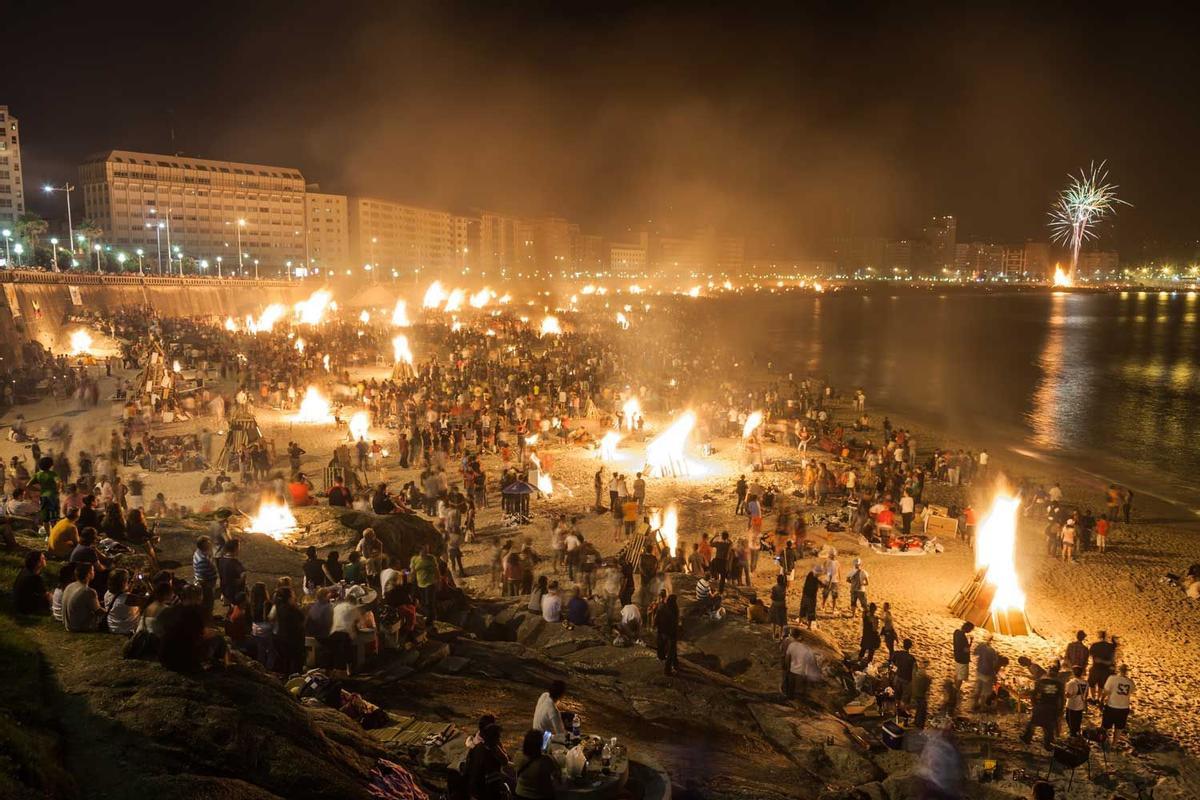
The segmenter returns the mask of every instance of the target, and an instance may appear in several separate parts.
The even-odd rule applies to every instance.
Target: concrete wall
[[[168,316],[214,315],[241,318],[274,302],[290,305],[309,296],[318,286],[314,284],[272,281],[198,279],[56,274],[15,271],[0,272],[0,356],[7,364],[19,358],[21,343],[34,339],[57,352],[66,350],[68,330],[67,317],[79,309],[113,311],[123,307],[148,305]],[[82,306],[74,306],[70,286],[77,286]],[[14,293],[20,314],[15,316],[9,302]]]

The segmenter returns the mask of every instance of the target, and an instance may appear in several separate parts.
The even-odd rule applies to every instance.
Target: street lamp
[[[119,271],[122,272],[124,271],[124,264],[128,258],[124,252],[119,252],[117,256],[117,260],[119,264]]]
[[[46,184],[43,188],[46,193],[52,193],[56,191],[62,191],[66,197],[67,214],[68,220],[69,236],[68,241],[74,243],[70,196],[75,187],[70,182],[65,182],[61,187]]]
[[[243,267],[243,256],[241,240],[241,231],[246,225],[246,220],[243,218],[239,218],[236,225],[237,229],[238,264],[240,271]]]
[[[146,223],[147,228],[154,227],[156,234],[156,264],[158,272],[160,276],[164,274],[161,261],[162,254],[161,235],[164,225],[161,221],[156,223]]]
[[[253,259],[254,267],[254,275],[256,282],[259,278],[259,269],[258,271],[259,263],[259,259]]]
[[[209,266],[209,261],[206,259],[202,259],[199,263],[200,266],[206,273]]]
[[[216,259],[218,270],[218,277],[221,278],[223,277],[222,270],[222,266],[223,256],[217,256]]]
[[[102,249],[101,245],[97,243],[92,247],[96,255],[97,271],[102,273],[101,260],[101,255]]]
[[[4,236],[6,256],[5,261],[6,265],[11,268],[11,261],[10,242],[12,233],[10,229],[0,230],[0,236]]]
[[[138,257],[139,269],[139,275],[144,275],[143,264],[143,260],[144,250],[141,248],[137,248],[135,252]]]
[[[52,250],[53,268],[55,272],[59,272],[57,254],[59,241],[56,237],[52,237],[50,241],[52,245]]]
[[[183,273],[183,259],[180,246],[176,245],[170,250],[179,258],[179,276],[182,277]],[[170,260],[170,254],[169,256],[169,262]]]
[[[24,250],[23,245],[18,242],[12,247],[17,256],[17,261],[19,267],[21,264],[21,256]]]

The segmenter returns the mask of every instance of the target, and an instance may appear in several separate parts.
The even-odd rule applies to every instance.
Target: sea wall
[[[188,316],[207,315],[243,317],[275,302],[291,305],[307,296],[318,287],[312,284],[238,279],[176,278],[58,274],[14,270],[0,273],[0,355],[8,363],[19,359],[21,347],[25,341],[36,340],[59,353],[66,348],[69,327],[66,323],[71,314],[84,310],[111,311],[130,306],[148,306],[167,316]]]

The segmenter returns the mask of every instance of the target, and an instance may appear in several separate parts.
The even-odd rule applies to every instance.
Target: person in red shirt
[[[315,501],[311,495],[311,487],[306,477],[303,473],[298,473],[295,479],[289,483],[288,488],[291,499],[291,503],[293,507],[314,505]]]
[[[1099,553],[1105,553],[1107,537],[1110,527],[1110,523],[1107,514],[1100,516],[1096,523],[1096,547]]]

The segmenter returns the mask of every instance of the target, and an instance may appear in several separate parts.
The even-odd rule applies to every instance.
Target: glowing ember
[[[617,451],[617,447],[623,437],[615,431],[609,431],[604,434],[599,443],[599,456],[602,461],[610,462],[616,460],[618,456]]]
[[[629,320],[623,312],[616,312],[616,319],[617,325],[623,329],[628,329],[630,326]]]
[[[305,352],[306,344],[304,338],[297,338],[295,341],[294,346],[297,351],[302,354]]]
[[[264,498],[257,511],[251,518],[245,532],[265,534],[277,540],[283,539],[286,535],[295,531],[298,526],[296,519],[288,506],[270,498]]]
[[[659,477],[673,477],[684,476],[697,472],[695,465],[690,464],[685,455],[685,449],[688,438],[696,423],[696,414],[688,410],[676,420],[670,427],[649,443],[646,450],[646,471],[651,475]]]
[[[665,510],[652,512],[650,523],[651,527],[657,530],[660,537],[671,553],[675,552],[678,546],[678,514],[676,506],[672,503],[667,506]]]
[[[301,324],[316,325],[321,323],[327,310],[331,308],[332,294],[326,290],[317,290],[307,299],[298,303],[294,307]]]
[[[232,317],[227,317],[224,324],[224,327],[226,331],[232,332],[236,331],[237,327],[235,322]]]
[[[1062,269],[1060,265],[1056,264],[1053,280],[1053,286],[1067,288],[1073,286],[1073,281],[1070,276]]]
[[[755,411],[749,415],[743,428],[742,439],[749,439],[754,432],[763,422],[763,415],[761,411]]]
[[[361,410],[354,413],[351,417],[348,424],[351,437],[355,442],[367,438],[369,432],[370,420],[370,415],[366,410]]]
[[[470,296],[469,301],[470,306],[477,309],[486,307],[492,296],[492,292],[488,289],[484,288]]]
[[[636,418],[641,412],[640,402],[636,396],[632,396],[623,404],[622,409],[625,428],[631,431],[634,430]]]
[[[697,285],[690,288],[687,293],[689,297],[695,298],[699,297],[701,291],[701,287]]]
[[[540,327],[540,334],[544,336],[552,334],[560,336],[563,332],[559,320],[553,315],[544,317]]]
[[[412,365],[414,361],[412,353],[406,336],[399,335],[393,338],[392,342],[394,354],[394,359],[396,363],[404,363]]]
[[[71,350],[71,355],[85,355],[90,354],[93,343],[93,339],[89,332],[82,329],[78,329],[70,334],[69,339]]]
[[[444,311],[449,313],[456,312],[461,310],[466,299],[466,291],[456,288],[451,291],[446,300]]]
[[[423,307],[427,309],[435,309],[441,306],[446,300],[448,296],[440,281],[434,281],[428,288],[423,299]]]
[[[307,423],[329,423],[334,422],[329,401],[324,397],[316,387],[310,385],[306,390],[297,413],[294,418],[294,422]]]
[[[407,315],[406,302],[402,299],[398,299],[391,318],[391,325],[398,327],[410,327],[411,324]]]
[[[996,497],[990,510],[978,527],[975,537],[975,559],[976,569],[986,569],[985,582],[996,587],[991,606],[992,615],[998,615],[1006,611],[1024,611],[1026,598],[1020,584],[1015,564],[1017,518],[1020,502],[1018,497],[1001,494]]]
[[[364,324],[370,323],[370,315],[367,310],[363,310],[359,316],[359,321]]]

